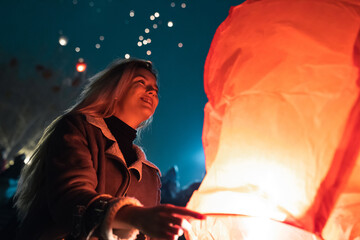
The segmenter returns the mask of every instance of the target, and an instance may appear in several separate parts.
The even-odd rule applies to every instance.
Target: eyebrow
[[[141,74],[138,74],[134,77],[136,78],[137,77],[141,77],[147,80],[148,81],[149,81],[148,78]],[[159,90],[158,85],[155,83],[154,87],[155,87],[158,92]]]

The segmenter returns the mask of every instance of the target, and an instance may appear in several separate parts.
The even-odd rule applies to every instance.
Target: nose
[[[148,94],[154,96],[156,94],[156,90],[151,86],[149,86],[146,91],[147,91]]]

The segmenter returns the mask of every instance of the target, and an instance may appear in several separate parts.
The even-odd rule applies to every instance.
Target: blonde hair
[[[45,172],[46,150],[48,147],[48,140],[56,128],[59,121],[67,114],[72,112],[76,112],[97,117],[107,118],[113,115],[118,101],[122,101],[122,98],[127,90],[134,74],[137,69],[145,69],[151,72],[157,79],[157,74],[153,67],[151,62],[139,59],[121,59],[115,61],[104,70],[98,73],[89,79],[89,83],[84,88],[76,104],[64,112],[64,114],[58,117],[46,128],[33,153],[27,165],[22,169],[15,197],[15,205],[18,211],[18,217],[21,222],[24,220],[30,208],[34,202],[45,180]],[[138,130],[147,126],[151,122],[152,117],[139,125]]]

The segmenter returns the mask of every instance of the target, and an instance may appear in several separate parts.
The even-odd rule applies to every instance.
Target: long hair
[[[139,59],[121,59],[115,61],[104,70],[98,73],[89,79],[89,83],[84,88],[77,101],[77,103],[64,112],[64,114],[58,117],[46,128],[33,153],[30,158],[29,162],[23,167],[20,177],[19,182],[15,196],[15,205],[18,211],[18,217],[21,222],[25,219],[27,213],[37,197],[41,187],[45,180],[45,172],[46,150],[48,147],[49,138],[56,128],[59,121],[68,113],[75,112],[96,117],[106,118],[112,116],[119,101],[121,101],[131,82],[133,75],[137,69],[145,69],[151,72],[157,79],[157,73],[154,69],[151,62]],[[152,117],[140,124],[138,130],[147,126],[151,121]]]

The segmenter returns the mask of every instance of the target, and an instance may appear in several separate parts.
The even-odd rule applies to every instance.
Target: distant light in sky
[[[150,18],[150,20],[155,20],[155,16],[153,15],[151,15]]]
[[[175,7],[175,2],[171,2],[170,6],[171,4],[171,7]]]
[[[160,15],[159,12],[155,12],[154,15],[157,19]]]
[[[92,2],[89,2],[89,6],[92,7],[94,6],[94,2],[90,1]]]
[[[101,47],[100,44],[96,44],[95,47],[98,49]]]
[[[147,28],[143,31],[145,31],[145,33],[149,33],[151,31]]]
[[[83,62],[83,59],[79,59],[78,63],[76,65],[76,70],[79,72],[84,72],[86,69],[86,63]]]
[[[182,3],[181,6],[182,8],[186,8],[186,4],[184,3]]]
[[[80,47],[76,47],[75,50],[76,52],[80,52]]]
[[[157,24],[153,24],[153,28],[156,29],[157,29],[158,25]]]
[[[181,43],[178,43],[178,47],[181,48],[183,47],[183,43],[179,42]]]
[[[129,17],[134,17],[135,13],[134,10],[131,10],[129,14],[131,16]]]
[[[104,39],[104,36],[100,36],[99,39],[101,41],[105,40]]]
[[[139,36],[139,40],[141,41],[145,38],[143,36]]]
[[[149,50],[147,50],[146,54],[149,55],[151,55],[151,51]]]
[[[65,36],[61,36],[59,39],[59,44],[62,46],[66,46],[68,42],[68,40]]]
[[[148,44],[147,40],[143,40],[143,44],[146,45]]]
[[[149,37],[147,40],[148,43],[151,43],[151,39]]]
[[[125,54],[125,59],[129,59],[130,58],[130,54]]]
[[[169,21],[167,25],[169,26],[167,27],[173,27],[173,22],[171,21]]]
[[[139,41],[137,44],[140,48],[142,46],[142,42]]]

